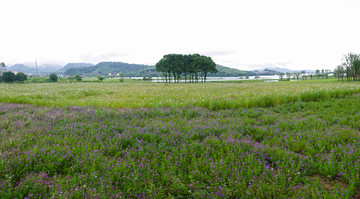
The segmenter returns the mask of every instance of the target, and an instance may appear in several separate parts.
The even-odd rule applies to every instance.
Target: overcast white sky
[[[341,61],[343,55],[351,52],[360,53],[360,31],[359,20],[360,0],[217,0],[29,0],[0,0],[0,62],[10,65],[17,63],[33,63],[36,58],[39,64],[49,63],[65,65],[70,62],[86,62],[95,64],[101,61],[118,61],[142,64],[155,64],[164,54],[175,53],[190,54],[197,53],[209,56],[218,64],[245,70],[269,66],[286,67],[292,69],[334,69]]]

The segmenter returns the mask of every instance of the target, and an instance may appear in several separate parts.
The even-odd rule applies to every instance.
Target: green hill
[[[256,75],[254,72],[250,71],[244,71],[227,67],[220,65],[216,65],[217,70],[218,68],[218,73],[211,73],[207,76],[218,77],[229,77],[246,76],[252,76]]]
[[[128,77],[134,77],[155,76],[160,73],[156,72],[155,66],[147,65],[135,64],[131,64],[120,62],[101,62],[92,66],[72,67],[65,70],[64,74],[67,76],[73,76],[78,74],[83,76],[92,77],[100,75],[107,76],[110,74],[123,74]],[[238,76],[248,76],[255,75],[255,73],[248,71],[244,71],[223,66],[217,64],[218,73],[214,74],[215,73],[211,73],[207,76],[216,76],[220,77],[233,76],[237,77]]]
[[[69,63],[62,68],[57,71],[57,73],[65,73],[65,71],[71,68],[78,68],[87,67],[94,66],[94,64],[86,63]]]
[[[35,74],[35,68],[31,68],[26,66],[22,64],[16,64],[8,68],[9,71],[15,71],[25,73],[30,73]]]
[[[72,76],[78,74],[85,76],[93,76],[102,75],[106,76],[111,73],[112,74],[122,73],[126,76],[130,77],[141,76],[149,75],[151,76],[155,76],[156,72],[154,66],[135,64],[131,64],[120,62],[101,62],[93,66],[77,68],[72,68],[68,69],[65,71],[65,75],[70,76]]]

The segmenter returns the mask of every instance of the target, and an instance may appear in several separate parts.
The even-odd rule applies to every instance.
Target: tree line
[[[291,73],[287,72],[288,73],[283,73],[281,72],[278,74],[280,78],[280,80],[290,80],[290,79],[292,76],[295,81],[295,79],[300,80],[300,78],[303,80],[307,80],[308,78],[311,80],[315,78],[320,79],[328,79],[331,72],[332,71],[328,69],[324,69],[320,70],[318,68],[315,72],[315,74],[307,74],[305,70],[300,71],[302,72]],[[283,78],[285,77],[286,74],[287,79]]]
[[[179,82],[180,78],[184,76],[185,82],[199,82],[199,80],[206,82],[207,75],[210,73],[217,73],[218,71],[216,65],[210,57],[205,56],[197,54],[188,55],[176,54],[168,54],[163,56],[163,57],[156,65],[156,70],[162,72],[162,76],[165,78],[165,82],[169,82],[170,84],[172,78],[175,83]]]
[[[16,74],[10,71],[6,72],[3,72],[1,71],[4,66],[5,68],[5,65],[2,61],[0,64],[0,82],[5,82],[10,83],[8,82],[13,82],[17,81],[22,82],[26,80],[27,80],[27,78],[26,74],[20,72]]]
[[[342,64],[337,66],[334,70],[334,74],[338,77],[338,80],[340,80],[340,77],[343,81],[345,76],[347,81],[359,81],[360,79],[360,54],[349,53],[343,57],[343,62]]]

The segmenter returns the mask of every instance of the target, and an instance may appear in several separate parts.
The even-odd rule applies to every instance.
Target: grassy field
[[[56,84],[52,83],[42,84],[11,84],[13,85],[0,84],[0,102],[33,104],[40,106],[90,106],[115,108],[172,107],[204,107],[212,110],[236,108],[241,107],[267,107],[285,103],[303,101],[303,102],[324,99],[331,97],[342,97],[354,93],[360,93],[360,84],[347,83],[332,81],[304,81],[294,82],[226,83],[188,84],[173,84],[151,83],[144,84],[122,83],[88,83]]]
[[[340,83],[333,81],[250,83],[169,84],[129,84],[101,83],[0,85],[0,108],[0,198],[137,198],[341,198],[357,198],[360,193],[359,163],[360,159],[360,96],[360,85],[356,83]]]

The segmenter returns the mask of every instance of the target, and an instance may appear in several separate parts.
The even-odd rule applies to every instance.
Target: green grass
[[[0,198],[142,198],[334,198],[356,198],[360,196],[360,132],[360,84],[323,80],[314,81],[280,82],[265,83],[261,82],[189,84],[174,84],[152,83],[141,84],[128,82],[15,84],[0,84],[0,101],[6,103],[0,103]]]
[[[315,81],[281,82],[230,83],[182,84],[146,83],[113,83],[109,82],[95,83],[54,83],[32,84],[0,84],[0,102],[33,104],[40,106],[89,106],[119,108],[165,107],[203,107],[213,110],[243,107],[269,107],[292,102],[315,101],[333,97],[343,97],[351,94],[360,92],[360,84],[339,82],[331,80],[319,80]]]

